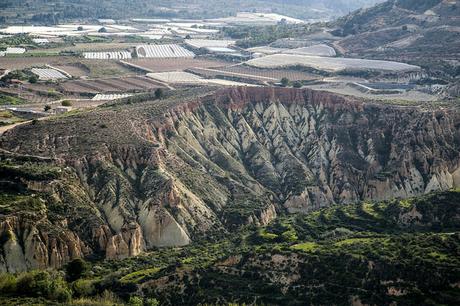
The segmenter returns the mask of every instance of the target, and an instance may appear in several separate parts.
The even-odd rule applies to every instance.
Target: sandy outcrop
[[[59,268],[64,264],[73,259],[77,258],[81,258],[91,253],[91,249],[74,233],[68,230],[55,228],[54,230],[48,231],[40,221],[33,222],[33,221],[14,216],[0,219],[0,236],[4,238],[0,260],[1,264],[0,271],[17,272],[32,269],[44,269],[48,267]]]

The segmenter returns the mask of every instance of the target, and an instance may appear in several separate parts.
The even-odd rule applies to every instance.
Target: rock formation
[[[21,126],[4,134],[0,146],[7,151],[0,161],[18,164],[29,169],[42,169],[44,162],[38,157],[47,157],[46,166],[60,169],[57,175],[50,177],[20,173],[13,175],[2,168],[9,186],[20,186],[25,197],[33,195],[42,202],[44,208],[28,214],[24,211],[8,211],[0,216],[1,257],[0,269],[11,271],[59,266],[73,258],[95,253],[112,259],[136,255],[153,247],[180,246],[205,237],[211,239],[245,224],[265,225],[283,211],[305,213],[327,205],[351,203],[364,199],[381,200],[396,197],[408,197],[432,191],[460,186],[460,114],[454,110],[427,110],[376,104],[316,91],[276,88],[233,88],[200,94],[194,98],[176,99],[106,107],[93,112]]]

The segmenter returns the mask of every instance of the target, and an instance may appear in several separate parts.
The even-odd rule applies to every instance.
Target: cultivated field
[[[309,80],[316,79],[317,76],[304,72],[290,69],[264,69],[239,65],[236,66],[224,67],[213,69],[196,69],[197,73],[205,75],[209,77],[214,77],[219,75],[242,78],[254,79],[254,80],[271,82],[274,81],[276,82],[281,80],[283,78],[287,78],[292,81],[303,80]]]
[[[5,69],[12,70],[23,69],[27,68],[44,66],[44,65],[56,63],[67,63],[72,62],[77,59],[73,57],[55,56],[48,56],[46,57],[0,57],[0,68]]]
[[[130,94],[98,94],[91,99],[93,101],[107,101],[119,99],[128,97],[133,96]]]
[[[228,46],[233,45],[237,42],[233,40],[220,40],[200,39],[192,39],[188,40],[185,40],[185,43],[190,46],[197,49],[201,48],[212,47],[230,47]]]
[[[125,62],[127,62],[143,68],[147,71],[154,72],[181,71],[186,69],[198,67],[199,68],[205,68],[220,67],[228,65],[227,62],[209,59],[193,58],[179,58],[177,59],[133,59]]]
[[[88,80],[74,80],[62,83],[61,87],[64,92],[81,94],[88,93],[86,94],[109,93],[136,92],[147,91],[153,89],[158,88],[163,86],[152,80],[146,77],[140,76],[132,76],[134,77],[111,78]]]
[[[110,51],[105,52],[84,52],[82,56],[86,59],[97,59],[112,60],[116,60],[129,59],[132,57],[130,52],[128,51]]]
[[[297,66],[302,66],[330,72],[337,72],[347,70],[373,70],[378,71],[401,72],[418,71],[420,67],[398,62],[375,60],[371,60],[348,58],[336,58],[298,55],[282,54],[276,54],[250,60],[246,62],[247,65],[260,68],[277,68]]]
[[[169,72],[151,73],[147,74],[148,77],[159,81],[171,84],[199,84],[206,83],[206,81],[200,77],[194,74],[181,71],[172,71],[174,72]]]
[[[41,92],[28,90],[24,87],[22,88],[0,88],[0,93],[5,93],[14,97],[17,97],[26,101],[26,103],[37,104],[45,104],[52,101],[59,99],[60,98],[54,95],[54,91],[50,91],[50,95],[46,92]]]
[[[210,85],[233,86],[256,86],[253,84],[245,83],[241,82],[237,82],[229,80],[219,79],[215,78],[209,79],[202,78],[202,77],[191,73],[180,71],[176,71],[172,72],[150,73],[146,75],[153,79],[166,83],[170,84],[187,85]]]
[[[336,55],[335,49],[324,44],[312,45],[314,46],[295,48],[291,49],[283,48],[278,48],[269,46],[265,46],[249,48],[246,50],[253,53],[259,53],[268,55],[277,54],[281,53],[286,54],[307,55],[312,56],[320,56],[331,57]]]
[[[320,44],[318,45],[314,45],[314,46],[298,48],[286,50],[281,53],[290,54],[305,55],[316,56],[320,56],[331,57],[336,56],[336,52],[335,52],[334,48],[324,44]]]
[[[140,45],[136,47],[136,51],[139,58],[192,58],[196,55],[194,53],[176,44],[166,44],[164,45]]]
[[[437,98],[436,96],[414,90],[406,91],[398,93],[388,94],[374,94],[370,92],[367,93],[359,90],[355,87],[349,85],[351,84],[343,83],[326,83],[318,85],[307,85],[306,87],[317,90],[322,90],[345,95],[349,95],[359,97],[375,100],[382,100],[398,104],[404,104],[405,102],[418,103],[431,101],[435,101]]]
[[[58,80],[67,79],[67,76],[57,70],[48,68],[34,68],[30,71],[38,76],[39,80]]]
[[[137,73],[115,61],[99,60],[91,60],[83,59],[71,56],[48,56],[46,57],[0,57],[0,69],[17,70],[35,67],[41,67],[48,65],[61,69],[75,77],[87,76],[92,77],[117,76],[130,74],[132,75]]]
[[[82,52],[108,51],[121,50],[132,48],[136,46],[136,43],[112,42],[98,42],[96,43],[76,43],[75,46],[69,46],[54,48],[41,49],[37,49],[38,51],[55,52],[67,51]]]
[[[53,65],[53,67],[55,67],[64,71],[65,71],[74,77],[78,78],[83,76],[87,76],[91,74],[91,72],[89,68],[83,64],[79,62],[74,62],[76,63],[58,63]]]

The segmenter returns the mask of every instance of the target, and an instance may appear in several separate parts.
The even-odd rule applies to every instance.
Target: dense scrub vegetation
[[[274,42],[279,39],[294,37],[300,37],[313,31],[311,27],[306,25],[292,25],[280,23],[281,24],[270,26],[251,26],[229,27],[223,29],[224,35],[237,40],[237,44],[239,47],[246,48],[267,45]]]

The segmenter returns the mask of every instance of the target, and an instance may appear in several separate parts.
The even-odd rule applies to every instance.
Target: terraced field
[[[5,93],[12,96],[17,97],[19,97],[24,100],[28,103],[35,104],[45,104],[58,99],[58,98],[52,95],[47,95],[46,93],[40,94],[39,92],[24,90],[20,90],[16,88],[1,88],[0,93]]]
[[[45,57],[0,57],[0,68],[4,69],[13,70],[35,67],[43,66],[49,64],[61,64],[72,63],[77,59],[73,57],[57,56],[47,56]]]
[[[305,80],[312,80],[318,77],[305,72],[288,69],[265,69],[246,66],[240,65],[235,66],[213,68],[193,68],[188,70],[206,77],[214,77],[221,76],[256,80],[254,81],[271,82],[278,82],[283,78],[287,78],[292,81]]]
[[[96,77],[130,75],[136,74],[136,72],[121,64],[117,61],[97,60],[83,59],[71,56],[48,56],[44,57],[0,57],[0,69],[18,70],[35,67],[42,67],[46,65],[50,65],[63,70],[75,77],[87,76]]]
[[[91,72],[89,68],[81,63],[77,62],[78,63],[59,63],[52,66],[65,71],[74,77],[78,78],[84,76],[90,75]]]
[[[87,93],[91,94],[102,93],[137,92],[146,91],[162,87],[162,85],[148,78],[141,76],[131,76],[133,77],[112,78],[89,80],[73,80],[61,84],[61,87],[64,92],[71,93],[78,93],[80,94]]]
[[[126,61],[125,62],[141,67],[147,71],[152,72],[158,72],[179,71],[197,67],[202,68],[221,67],[230,65],[228,62],[210,59],[194,58],[182,58],[172,59],[134,59]]]

